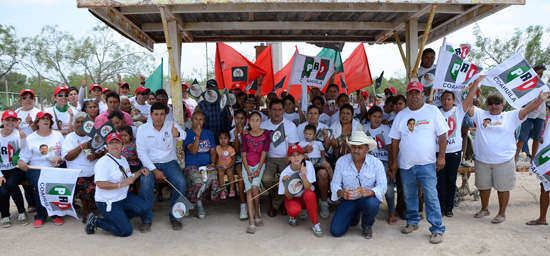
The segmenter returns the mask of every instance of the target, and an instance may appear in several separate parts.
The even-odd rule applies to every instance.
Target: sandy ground
[[[183,231],[172,231],[167,215],[169,200],[155,204],[155,215],[151,233],[141,234],[137,229],[132,236],[127,238],[120,238],[98,229],[94,235],[86,235],[83,229],[84,225],[78,220],[71,217],[65,217],[65,224],[58,228],[50,220],[41,229],[32,228],[32,222],[27,226],[21,226],[15,223],[12,228],[0,228],[0,241],[2,255],[30,255],[38,252],[47,255],[156,255],[168,253],[174,255],[327,255],[357,255],[361,254],[392,255],[550,255],[548,241],[550,234],[550,226],[528,226],[524,223],[539,216],[538,198],[540,186],[536,178],[525,173],[518,173],[516,189],[512,193],[506,221],[501,224],[490,224],[491,219],[496,215],[498,206],[496,192],[493,192],[490,202],[491,217],[476,219],[471,216],[480,209],[480,201],[474,201],[473,196],[466,196],[460,206],[454,210],[454,218],[444,217],[443,222],[447,229],[443,243],[436,245],[429,244],[429,223],[424,219],[420,224],[420,229],[408,235],[401,234],[400,230],[406,223],[401,219],[397,225],[388,225],[386,221],[388,214],[386,205],[382,204],[374,226],[374,237],[370,240],[362,239],[360,227],[351,228],[346,235],[340,238],[333,238],[329,232],[330,221],[336,208],[331,206],[331,218],[320,221],[326,236],[321,238],[313,237],[310,220],[299,220],[297,228],[288,225],[287,218],[279,215],[273,218],[266,216],[268,198],[263,199],[262,211],[265,226],[257,228],[256,234],[251,235],[244,232],[249,222],[238,220],[239,208],[238,199],[232,198],[217,202],[205,202],[207,217],[202,220],[195,217],[195,211],[191,212],[192,217],[185,217]],[[134,228],[139,229],[140,219],[133,219]],[[11,212],[12,218],[16,215],[16,209],[12,202]],[[469,184],[474,184],[472,176]]]

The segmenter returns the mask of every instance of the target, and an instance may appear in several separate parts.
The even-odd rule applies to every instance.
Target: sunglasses
[[[139,95],[143,95],[141,96],[147,95],[149,94],[145,92],[141,92],[139,93],[137,94]]]
[[[24,100],[31,99],[31,100],[35,98],[32,96],[22,96],[21,99]]]
[[[160,97],[156,98],[156,100],[166,100],[169,98],[165,97]]]
[[[501,104],[501,102],[487,102],[488,107],[489,106],[496,105],[497,106]]]
[[[258,102],[254,101],[246,101],[246,103],[256,104]]]
[[[67,94],[57,94],[57,97],[69,97],[69,95]]]

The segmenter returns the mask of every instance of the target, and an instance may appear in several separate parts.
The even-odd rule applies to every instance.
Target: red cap
[[[37,113],[36,118],[37,119],[39,119],[46,115],[50,117],[50,119],[53,119],[53,116],[49,113],[41,111],[42,112]]]
[[[396,94],[396,91],[394,87],[387,87],[389,88],[385,88],[384,91],[385,93],[388,89],[391,93]]]
[[[25,93],[31,93],[34,98],[35,94],[33,91],[34,90],[29,89],[25,89],[21,91],[20,96],[21,96]]]
[[[112,90],[108,88],[102,88],[102,92],[104,93]]]
[[[11,110],[7,110],[9,111],[5,111],[2,116],[2,120],[6,119],[10,117],[14,117],[16,119],[18,118],[17,113]]]
[[[189,87],[188,83],[185,82],[180,85],[187,87],[188,89]]]
[[[111,140],[116,139],[122,142],[122,139],[120,134],[116,132],[112,133],[107,136],[106,142],[109,143]]]
[[[62,85],[58,87],[57,87],[54,92],[54,95],[56,95],[60,93],[62,91],[67,91],[65,92],[69,93],[69,90],[67,86],[63,85]]]
[[[298,153],[303,154],[303,152],[302,148],[298,145],[293,145],[288,148],[288,152],[287,156],[289,156],[294,152],[300,152]]]
[[[150,92],[150,89],[142,86],[140,86],[136,88],[135,92],[136,96],[137,94],[144,91],[148,93]]]
[[[98,84],[92,84],[90,87],[89,91],[90,91],[95,88],[98,88],[102,90],[103,92],[103,88]]]
[[[236,83],[232,85],[232,90],[239,89],[242,91],[243,89],[243,85],[240,84],[240,83]]]
[[[414,82],[409,83],[407,86],[406,92],[408,92],[412,90],[418,90],[419,92],[423,92],[424,88],[423,90],[423,86],[420,82],[416,81],[412,81]]]
[[[122,82],[120,85],[120,87],[127,86],[129,88],[130,87],[128,83],[126,82]]]
[[[368,91],[364,90],[362,90],[361,93],[362,94],[364,98],[368,99],[369,98],[369,94]]]

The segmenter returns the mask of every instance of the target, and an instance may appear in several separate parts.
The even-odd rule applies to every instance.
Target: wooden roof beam
[[[379,33],[375,36],[375,39],[377,43],[381,43],[392,36],[393,36],[393,32],[396,31],[403,30],[405,27],[405,22],[410,19],[417,19],[426,13],[431,10],[431,5],[427,4],[428,5],[423,5],[423,8],[419,11],[415,13],[410,13],[406,15],[404,15],[397,19],[394,23],[394,28],[390,30],[383,31]]]

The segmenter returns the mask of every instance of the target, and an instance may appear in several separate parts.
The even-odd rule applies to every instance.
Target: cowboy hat
[[[376,149],[377,145],[376,141],[371,137],[366,135],[364,132],[365,131],[357,130],[348,142],[351,145],[361,145],[365,144],[369,146],[369,151]]]

